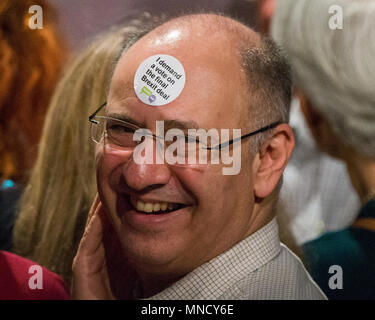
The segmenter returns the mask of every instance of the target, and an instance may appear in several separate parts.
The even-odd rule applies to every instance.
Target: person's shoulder
[[[301,260],[284,245],[282,243],[279,254],[273,259],[255,271],[251,272],[238,282],[226,295],[233,299],[256,300],[323,300],[327,298],[322,291],[314,281],[306,270]]]
[[[351,266],[355,267],[359,261],[363,261],[367,259],[357,235],[349,228],[343,230],[327,233],[318,238],[308,242],[302,246],[304,257],[309,270],[311,271],[314,276],[320,274],[322,268],[326,274],[330,266],[335,265],[344,265],[348,268]],[[348,261],[349,256],[352,258]],[[353,264],[349,261],[356,262]]]
[[[4,251],[0,251],[0,299],[8,299],[27,300],[31,299],[40,300],[60,300],[69,299],[69,291],[63,279],[58,275],[28,259],[24,258],[12,253]]]
[[[367,240],[362,237],[367,235],[368,231],[363,229],[348,228],[340,231],[330,232],[303,245],[303,252],[307,267],[312,276],[317,282],[330,299],[352,299],[374,297],[374,293],[367,293],[373,291],[375,284],[375,278],[373,274],[374,260],[371,259],[373,250],[369,250]],[[332,290],[329,286],[329,280],[339,271],[344,281],[344,288],[340,290]]]
[[[350,228],[341,230],[328,232],[322,235],[317,238],[307,242],[301,247],[305,250],[310,249],[324,251],[324,250],[329,251],[333,248],[337,248],[339,244],[345,243],[339,247],[343,249],[348,249],[348,244],[351,248],[352,246],[356,246],[356,240],[352,236]]]
[[[317,300],[323,300],[327,298],[321,289],[308,272],[300,258],[295,254],[285,245],[281,243],[281,251],[278,257],[272,261],[271,260],[270,268],[274,270],[273,276],[275,283],[283,289],[283,293],[280,294],[280,299]]]

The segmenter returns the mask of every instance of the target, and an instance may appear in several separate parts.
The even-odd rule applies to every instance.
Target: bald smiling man
[[[172,19],[137,37],[127,46],[116,65],[111,81],[107,102],[90,117],[93,128],[93,139],[97,144],[97,166],[98,196],[90,212],[86,229],[73,264],[73,298],[81,299],[325,299],[324,295],[311,278],[300,261],[287,247],[280,243],[277,224],[273,208],[277,199],[283,171],[294,147],[294,136],[288,122],[291,87],[289,67],[274,43],[234,20],[211,14],[197,14]],[[212,133],[206,142],[190,136],[196,129]],[[205,161],[189,161],[198,159],[199,150],[207,152]],[[164,81],[164,86],[151,86],[157,76]],[[181,161],[181,149],[189,154],[189,159]],[[232,165],[241,164],[234,169],[229,167],[225,158],[233,160]],[[157,148],[162,144],[167,150]],[[160,149],[165,153],[160,157]]]

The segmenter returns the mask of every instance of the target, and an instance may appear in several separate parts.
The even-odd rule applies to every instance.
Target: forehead
[[[240,120],[244,118],[247,85],[244,73],[240,69],[240,60],[235,49],[234,51],[225,40],[215,39],[205,40],[193,37],[187,33],[177,29],[158,37],[147,37],[139,41],[123,54],[115,70],[111,83],[107,111],[111,113],[122,113],[140,122],[148,125],[157,120],[176,120],[197,122],[202,128],[241,128]],[[141,63],[149,57],[158,54],[164,54],[172,56],[180,61],[185,71],[186,79],[185,86],[178,98],[168,104],[156,107],[147,105],[138,99],[134,91],[134,76]]]

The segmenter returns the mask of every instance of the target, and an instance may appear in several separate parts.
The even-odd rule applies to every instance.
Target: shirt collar
[[[236,282],[240,280],[250,273],[258,269],[267,263],[279,254],[280,250],[280,243],[276,218],[275,217],[272,221],[225,252],[200,266],[161,292],[149,298],[150,299],[215,299],[219,297]]]

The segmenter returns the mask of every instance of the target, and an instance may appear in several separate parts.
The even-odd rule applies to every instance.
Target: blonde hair
[[[308,97],[314,106],[327,120],[335,134],[343,143],[352,147],[361,154],[370,157],[375,157],[375,97],[374,82],[375,62],[374,58],[375,50],[374,32],[375,26],[375,2],[364,0],[281,0],[276,3],[276,8],[272,23],[272,35],[284,48],[290,59],[296,84]],[[329,28],[329,22],[332,17],[330,10],[333,5],[342,9],[343,30]]]
[[[71,275],[71,266],[79,242],[83,232],[88,211],[96,192],[94,144],[90,139],[88,116],[105,100],[110,75],[113,65],[123,46],[128,40],[131,33],[136,31],[135,22],[133,24],[100,37],[95,41],[73,61],[60,81],[54,94],[47,114],[36,163],[29,182],[21,199],[18,218],[15,224],[13,237],[14,243],[13,251],[42,265],[61,275],[69,282]]]

